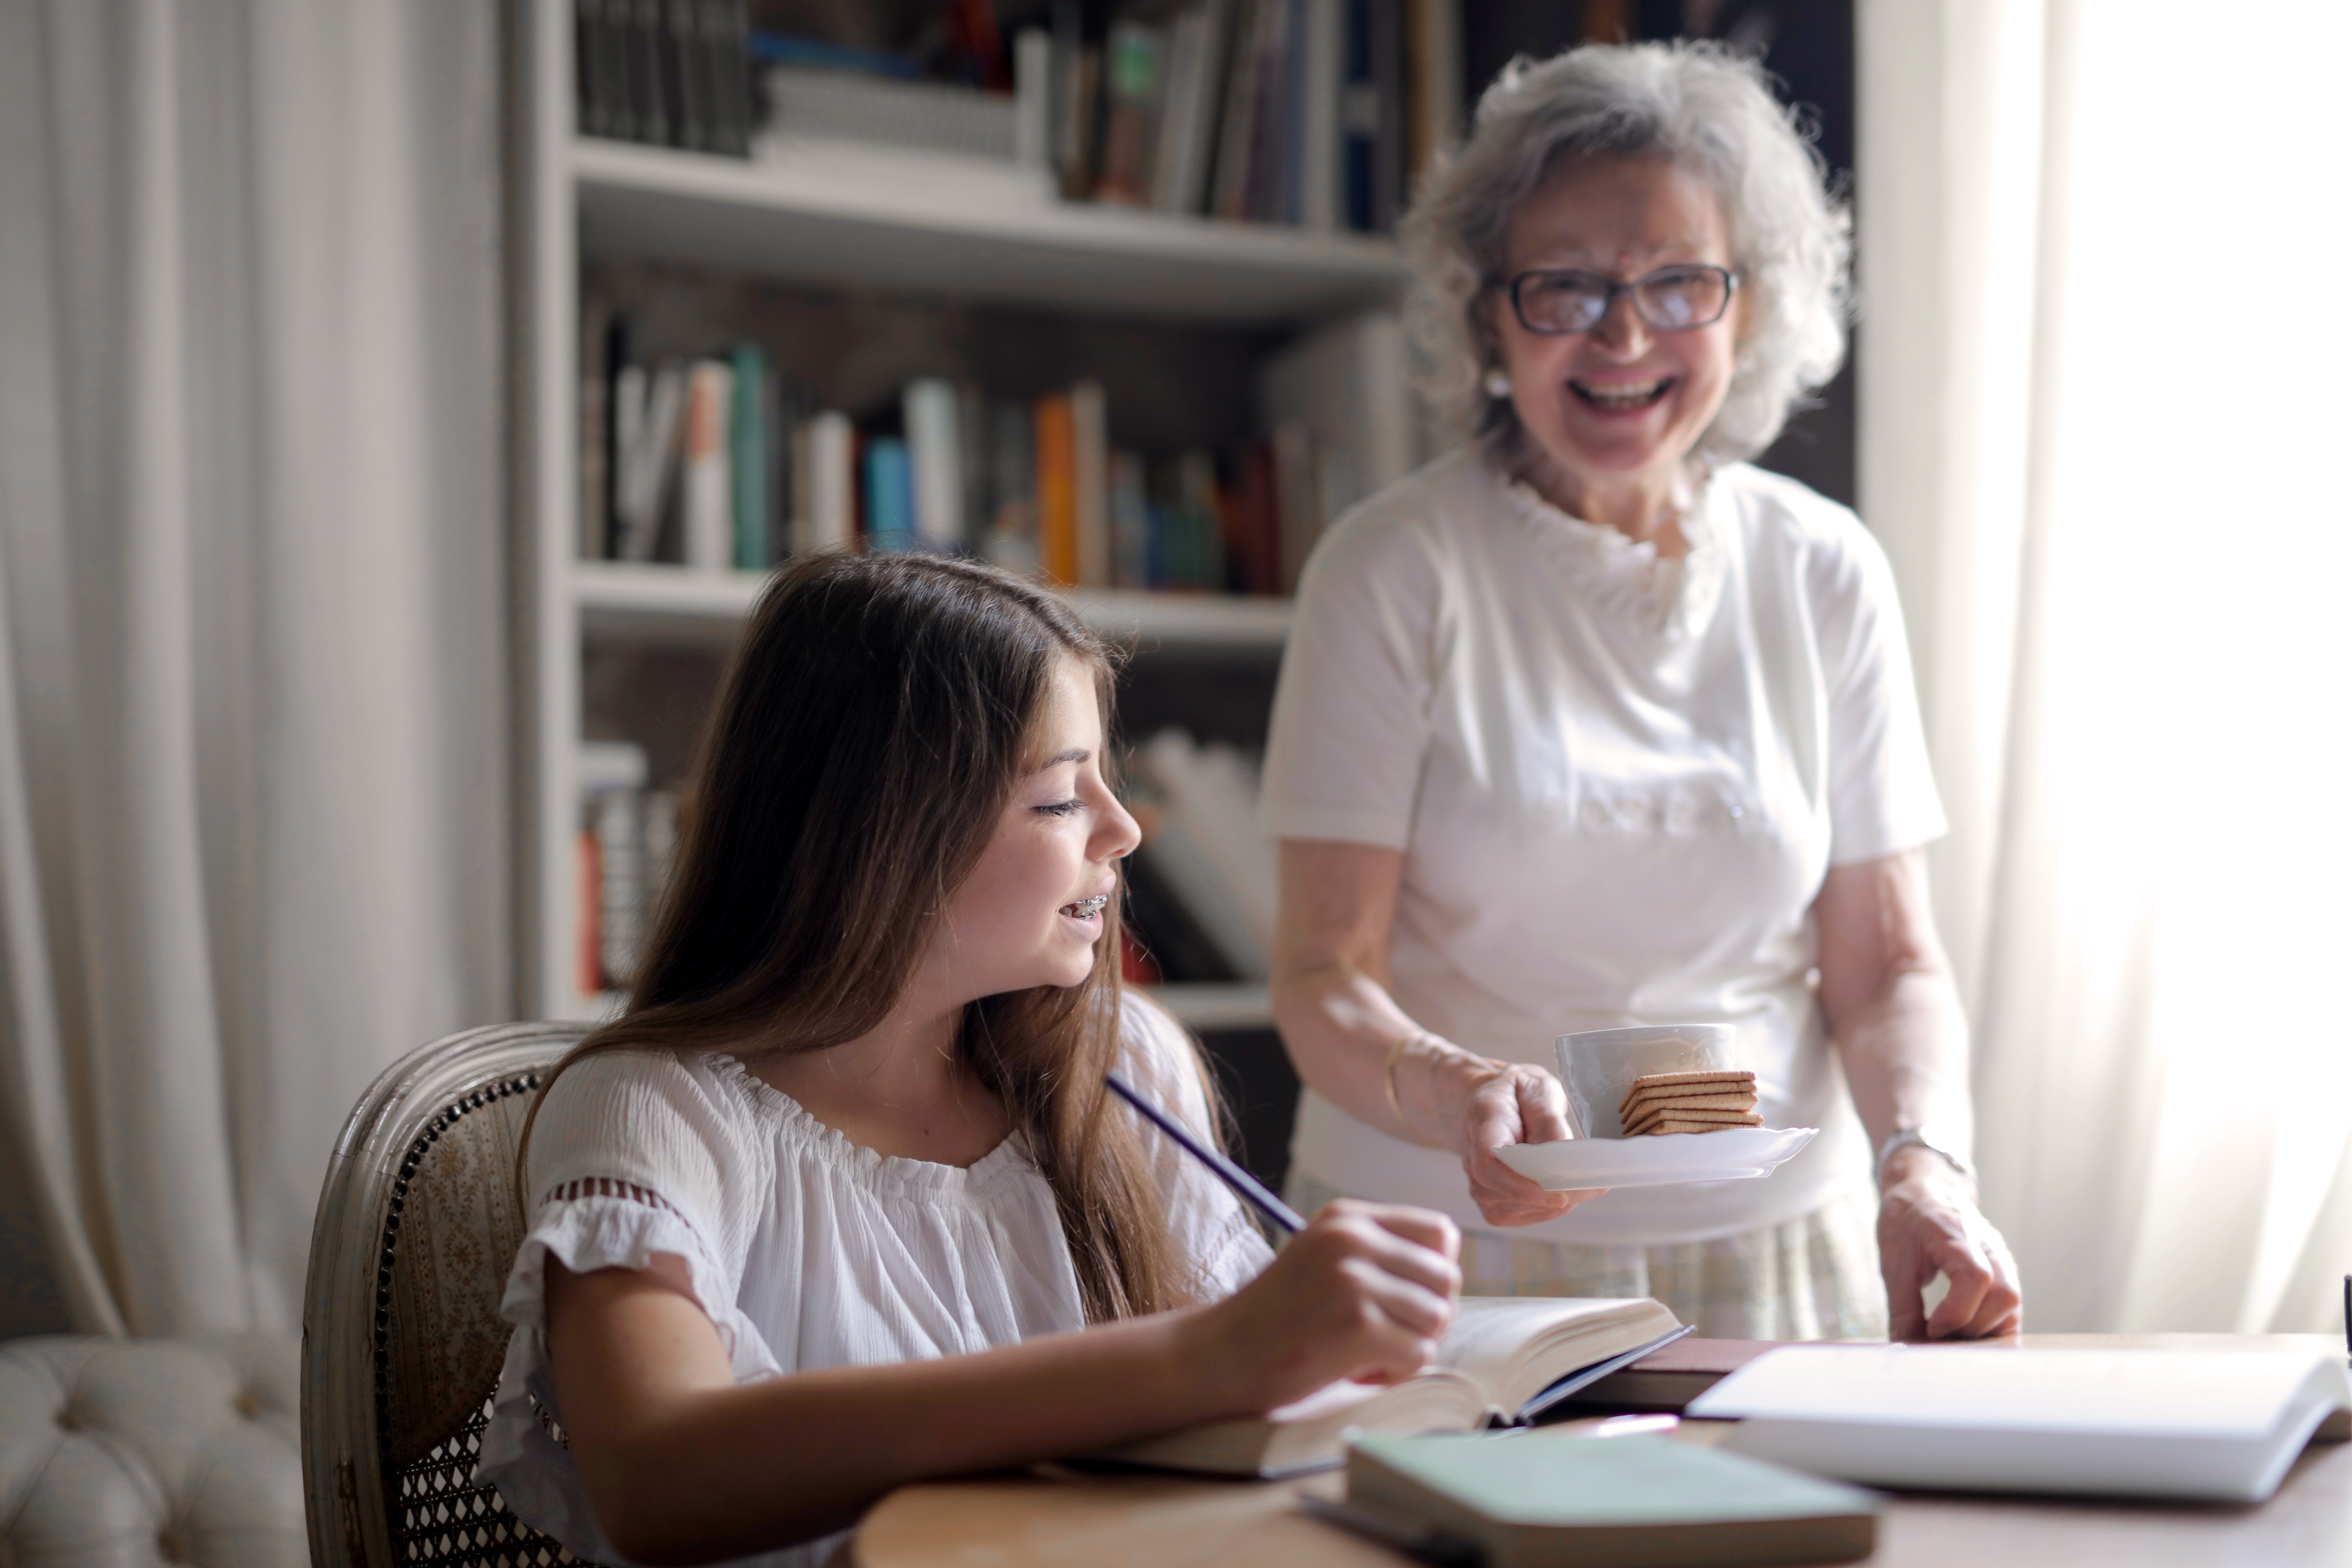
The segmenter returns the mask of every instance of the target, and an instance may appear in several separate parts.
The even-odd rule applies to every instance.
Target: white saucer
[[[1507,1165],[1549,1190],[1640,1186],[1762,1177],[1801,1150],[1816,1134],[1817,1129],[1734,1128],[1703,1134],[1668,1134],[1622,1139],[1583,1139],[1503,1147],[1496,1154]]]

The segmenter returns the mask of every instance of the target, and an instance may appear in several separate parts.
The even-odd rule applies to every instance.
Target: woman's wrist
[[[1458,1153],[1465,1122],[1464,1108],[1470,1098],[1502,1065],[1456,1047],[1424,1029],[1394,1043],[1389,1055],[1389,1105],[1410,1142]]]

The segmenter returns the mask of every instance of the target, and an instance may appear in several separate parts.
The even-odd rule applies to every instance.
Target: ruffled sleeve
[[[694,1299],[714,1326],[739,1384],[777,1374],[782,1367],[763,1336],[737,1304],[751,1230],[746,1196],[772,1185],[772,1158],[743,1126],[741,1110],[704,1068],[665,1053],[615,1052],[586,1059],[560,1077],[541,1109],[529,1153],[528,1187],[539,1201],[508,1280],[500,1314],[515,1326],[478,1468],[520,1516],[591,1561],[618,1562],[582,1500],[563,1440],[544,1343],[545,1264],[551,1256],[574,1274],[609,1268],[645,1268],[658,1252],[682,1260]]]
[[[1154,1167],[1173,1232],[1194,1267],[1197,1291],[1203,1300],[1221,1300],[1254,1279],[1272,1261],[1273,1253],[1255,1220],[1230,1189],[1171,1140],[1154,1137]],[[1207,1080],[1197,1047],[1171,1016],[1142,994],[1130,990],[1124,994],[1121,1014],[1127,1074],[1139,1089],[1204,1141],[1214,1142]]]

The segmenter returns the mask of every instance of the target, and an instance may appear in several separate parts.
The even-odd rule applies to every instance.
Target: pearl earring
[[[1506,400],[1511,395],[1512,383],[1507,372],[1499,366],[1488,368],[1483,381],[1483,387],[1489,396],[1497,400]]]

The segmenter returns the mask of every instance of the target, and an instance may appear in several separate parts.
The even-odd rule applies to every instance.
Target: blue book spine
[[[867,549],[875,552],[910,551],[916,546],[909,455],[906,441],[897,437],[876,437],[867,443],[866,461]]]

